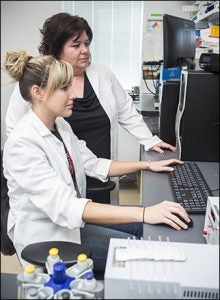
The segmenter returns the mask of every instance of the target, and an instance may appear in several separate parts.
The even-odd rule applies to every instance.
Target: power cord
[[[147,84],[146,79],[144,79],[145,84],[148,91],[152,94],[156,96],[158,95],[150,89]],[[155,88],[155,90],[156,90],[156,89]]]
[[[160,66],[162,61],[151,61],[147,62],[143,62],[142,68],[143,74],[143,79],[145,84],[148,91],[155,96],[158,96],[157,93],[155,80],[152,78],[151,77],[153,85],[155,90],[155,92],[152,91],[149,87],[146,81],[145,74],[144,75],[144,70],[143,66],[147,66],[146,65],[150,66],[152,73],[154,72],[158,72],[160,70]],[[153,69],[153,65],[154,66],[157,65],[159,66],[155,69]]]

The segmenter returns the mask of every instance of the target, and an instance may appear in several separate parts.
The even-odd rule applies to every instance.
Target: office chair
[[[97,179],[89,177],[86,178],[90,180],[87,180],[87,184],[86,197],[93,200],[94,202],[103,203],[110,203],[110,192],[115,188],[116,184],[116,183],[110,180],[106,181],[108,182],[103,182]]]
[[[37,266],[44,267],[46,262],[49,251],[52,248],[57,248],[59,251],[59,255],[63,262],[65,263],[66,267],[69,267],[76,263],[78,255],[82,253],[86,254],[88,258],[90,255],[90,249],[88,248],[72,242],[62,241],[45,241],[43,242],[39,242],[31,244],[30,244],[23,249],[21,253],[21,257],[26,261]]]
[[[3,174],[3,164],[2,160],[3,152],[1,149],[1,250],[2,254],[7,256],[11,256],[16,253],[16,251],[11,240],[10,239],[7,234],[7,224],[9,208],[9,201],[8,194],[7,181]]]
[[[23,249],[21,253],[22,259],[37,266],[44,267],[46,262],[47,257],[50,249],[54,247],[59,248],[59,254],[61,258],[66,265],[68,267],[76,263],[77,257],[80,253],[85,253],[89,258],[90,254],[90,249],[81,245],[72,242],[62,241],[44,241],[46,242],[41,242],[30,244]],[[11,256],[17,253],[11,240],[8,236],[7,231],[7,224],[9,208],[9,201],[8,192],[7,181],[3,173],[3,162],[2,158],[3,156],[3,152],[1,149],[1,251],[3,255],[7,256]],[[95,272],[96,279],[103,280],[104,276],[104,272]]]

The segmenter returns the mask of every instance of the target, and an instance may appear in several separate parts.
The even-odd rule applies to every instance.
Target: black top
[[[73,112],[71,116],[67,118],[65,118],[78,138],[85,141],[87,146],[97,157],[110,159],[110,121],[106,113],[102,107],[94,90],[85,73],[84,78],[84,87],[83,98],[78,98],[74,100],[73,105]],[[101,192],[100,200],[96,192],[92,193],[88,192],[89,189],[95,186],[102,186],[103,184],[100,180],[87,176],[86,175],[87,186],[87,197],[92,199],[97,202],[103,202],[110,203],[110,194],[109,192],[104,195],[103,196]]]
[[[73,113],[70,117],[66,118],[71,126],[73,131],[79,139],[81,139],[85,141],[89,149],[98,157],[110,159],[110,121],[106,113],[102,107],[85,73],[84,82],[84,93],[83,98],[78,98],[74,100],[73,107]]]

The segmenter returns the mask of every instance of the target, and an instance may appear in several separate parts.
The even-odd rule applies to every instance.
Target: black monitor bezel
[[[195,25],[194,21],[187,19],[167,14],[163,14],[163,63],[165,68],[186,67],[189,69],[195,69],[196,40],[196,32]],[[189,39],[184,41],[179,38],[181,33],[183,36],[186,32],[191,34],[191,38],[189,42]],[[188,45],[185,43],[188,42]]]

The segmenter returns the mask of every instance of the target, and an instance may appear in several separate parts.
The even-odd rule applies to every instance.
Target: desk
[[[17,274],[5,273],[1,273],[1,299],[17,299]]]
[[[193,219],[194,226],[186,230],[177,231],[168,226],[164,224],[160,224],[154,225],[144,224],[144,239],[148,239],[148,236],[150,236],[152,240],[157,240],[160,235],[164,242],[168,236],[170,241],[177,242],[201,243],[205,243],[205,239],[203,238],[202,234],[204,227],[205,214],[200,214],[196,215],[194,214],[189,216]],[[142,171],[141,181],[142,191],[142,200],[144,206],[150,206],[161,202],[165,200],[173,201],[172,193],[168,178],[168,174],[164,173],[157,173],[149,171]],[[219,164],[211,162],[197,162],[199,167],[209,186],[214,195],[215,196],[219,196],[219,190],[213,191],[214,190],[219,189]],[[159,160],[163,159],[163,156],[153,153],[146,153],[142,146],[141,153],[141,160],[146,160],[151,159],[152,155],[155,160],[157,156]],[[169,155],[172,156],[170,152],[169,150]]]

